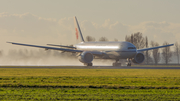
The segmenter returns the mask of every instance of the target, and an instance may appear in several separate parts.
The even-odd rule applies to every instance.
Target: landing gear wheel
[[[93,64],[92,63],[88,63],[88,66],[92,66]]]
[[[116,66],[116,63],[111,64],[114,66]]]
[[[84,63],[85,66],[93,66],[93,63]]]
[[[121,63],[119,63],[119,59],[116,59],[116,62],[111,65],[116,66],[121,66]]]
[[[121,66],[121,63],[113,63],[113,66]]]
[[[131,59],[127,59],[128,63],[127,62],[127,66],[131,66]]]
[[[127,66],[131,66],[131,63],[128,63]]]

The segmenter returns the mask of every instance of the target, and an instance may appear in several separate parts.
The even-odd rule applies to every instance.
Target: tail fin
[[[76,37],[78,40],[79,34],[81,38],[81,42],[84,42],[84,40],[83,36],[81,32],[81,29],[80,28],[76,17],[74,17],[75,28],[76,32]]]

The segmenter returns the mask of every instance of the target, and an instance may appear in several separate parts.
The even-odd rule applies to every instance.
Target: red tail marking
[[[78,40],[78,31],[76,27],[76,37]]]

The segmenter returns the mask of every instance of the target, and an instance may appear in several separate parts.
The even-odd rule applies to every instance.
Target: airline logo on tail
[[[76,38],[78,39],[80,35],[81,42],[84,42],[84,40],[83,36],[81,32],[81,29],[80,28],[77,20],[76,17],[74,17],[74,21],[76,34]]]
[[[76,37],[78,40],[78,30],[79,29],[75,28],[76,32]]]

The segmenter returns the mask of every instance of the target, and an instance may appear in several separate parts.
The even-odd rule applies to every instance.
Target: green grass
[[[180,70],[178,69],[173,70],[167,69],[168,70],[156,69],[54,69],[48,68],[50,69],[46,69],[24,68],[0,68],[0,77],[8,77],[12,76],[13,77],[17,77],[34,76],[34,77],[41,76],[55,77],[62,76],[78,77],[81,76],[97,77],[101,76],[102,77],[180,77]]]
[[[3,87],[57,87],[62,88],[60,87],[73,88],[112,88],[116,89],[121,88],[131,89],[132,88],[147,89],[151,88],[172,89],[179,89],[180,87],[180,77],[156,77],[158,78],[152,77],[86,77],[82,76],[78,77],[72,77],[64,76],[62,77],[1,77],[0,80],[0,86]]]
[[[0,100],[43,100],[43,101],[46,100],[157,100],[180,100],[179,91],[180,90],[172,89],[167,89],[169,90],[161,89],[157,89],[159,90],[153,89],[129,89],[102,89],[84,88],[41,88],[1,88],[0,91]]]
[[[142,87],[149,88],[157,87],[166,88],[170,88],[174,87],[179,88],[180,86],[180,70],[150,70],[130,69],[132,70],[124,69],[18,69],[20,68],[12,69],[6,68],[4,69],[0,69],[0,86],[4,87],[13,86],[30,86],[34,87],[37,86],[48,86],[55,87],[53,86],[60,87],[64,86],[83,87],[93,87],[102,88],[104,87],[111,88],[115,87],[116,88],[126,87],[131,88],[138,88]]]
[[[34,69],[24,68],[0,68],[0,100],[180,100],[180,70],[170,70],[144,69],[89,69],[38,69],[32,68]]]

